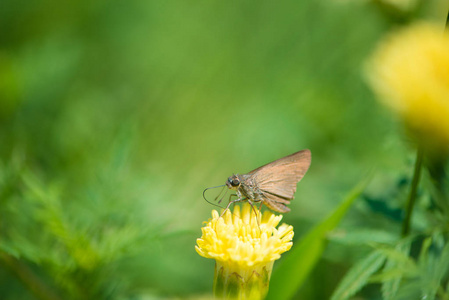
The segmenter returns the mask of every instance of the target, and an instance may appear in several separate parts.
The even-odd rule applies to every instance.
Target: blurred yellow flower
[[[245,299],[262,299],[268,290],[269,279],[274,261],[280,258],[281,254],[289,250],[292,246],[292,239],[294,234],[292,226],[284,224],[276,228],[282,218],[282,215],[277,216],[267,210],[261,217],[259,213],[257,221],[256,215],[249,204],[245,203],[240,211],[240,206],[236,206],[233,212],[227,210],[222,218],[216,210],[212,210],[212,217],[202,229],[202,237],[197,240],[196,251],[203,257],[216,259],[214,286],[214,293],[217,297]]]
[[[443,33],[441,28],[425,23],[418,23],[395,33],[381,43],[368,63],[368,76],[370,83],[382,102],[400,115],[420,142],[428,146],[446,150],[449,143],[449,35]]]

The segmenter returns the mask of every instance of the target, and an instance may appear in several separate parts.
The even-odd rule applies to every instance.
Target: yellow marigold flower
[[[280,258],[281,254],[289,250],[292,246],[292,239],[294,234],[292,226],[284,224],[276,228],[282,218],[282,215],[277,216],[267,210],[261,217],[259,213],[257,221],[256,215],[249,204],[245,203],[240,211],[240,206],[236,206],[233,212],[227,210],[222,218],[216,210],[212,210],[212,217],[202,229],[202,237],[197,240],[196,251],[203,257],[216,259],[214,282],[214,293],[216,297],[232,299],[263,299],[268,291],[268,286],[274,261]]]
[[[439,149],[447,149],[449,144],[449,35],[443,33],[442,29],[431,24],[419,23],[394,33],[380,45],[369,62],[368,67],[369,81],[382,102],[402,117],[407,125],[422,144]]]

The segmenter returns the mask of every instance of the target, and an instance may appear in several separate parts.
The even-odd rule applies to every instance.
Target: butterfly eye
[[[232,186],[238,186],[240,183],[241,182],[237,179],[233,179],[231,183]]]

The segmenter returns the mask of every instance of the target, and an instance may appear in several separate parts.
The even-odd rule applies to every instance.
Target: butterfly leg
[[[256,217],[256,221],[259,229],[260,231],[260,222],[259,224],[260,208],[259,211],[259,215],[257,213],[256,209],[254,207],[253,202],[249,199],[247,199],[247,200],[251,207]]]
[[[220,216],[221,218],[224,214],[229,208],[231,204],[236,204],[234,203],[239,202],[247,200],[247,198],[242,198],[235,194],[231,194],[229,200],[230,198],[230,200],[227,206],[221,214]],[[231,197],[233,196],[237,196],[239,198],[235,200],[233,200],[231,202]]]
[[[229,195],[228,204],[232,202],[233,208],[234,210],[235,204],[236,201],[231,201],[232,197],[234,196],[239,198],[237,194],[231,194],[230,197]],[[236,200],[238,200],[237,198]],[[229,208],[229,205],[228,206]]]

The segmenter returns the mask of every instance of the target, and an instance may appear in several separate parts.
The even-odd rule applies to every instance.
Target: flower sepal
[[[221,263],[217,261],[215,266],[214,283],[214,296],[219,299],[264,299],[268,291],[270,277],[273,265],[274,262],[251,268],[247,270],[229,268],[229,265]]]

